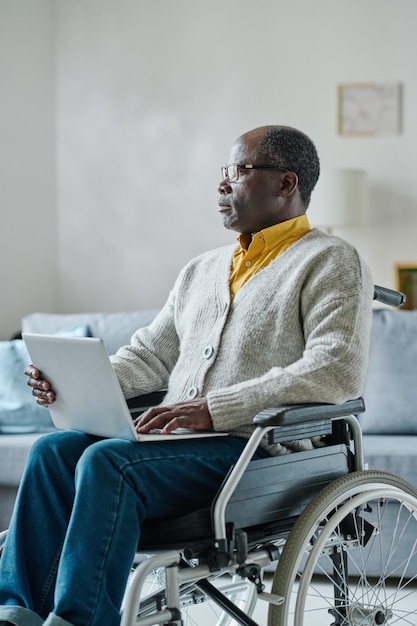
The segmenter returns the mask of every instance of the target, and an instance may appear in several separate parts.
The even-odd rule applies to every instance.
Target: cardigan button
[[[188,399],[192,399],[196,398],[198,394],[198,390],[197,387],[193,386],[188,390],[187,397]]]
[[[206,346],[206,347],[203,354],[204,356],[204,358],[209,359],[212,355],[214,351],[214,348],[210,344]]]

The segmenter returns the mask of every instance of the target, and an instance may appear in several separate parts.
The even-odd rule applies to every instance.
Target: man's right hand
[[[30,365],[25,369],[25,373],[28,377],[27,383],[32,389],[32,394],[35,398],[38,404],[46,408],[55,401],[55,393],[52,388],[50,382],[41,378],[41,373],[34,365]]]

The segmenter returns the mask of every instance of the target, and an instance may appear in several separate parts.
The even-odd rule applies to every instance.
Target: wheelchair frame
[[[268,626],[299,626],[310,623],[306,599],[313,575],[317,574],[318,554],[332,552],[330,578],[334,586],[333,606],[326,597],[325,609],[334,626],[389,624],[398,622],[417,625],[417,605],[411,614],[402,605],[402,597],[397,603],[397,593],[417,596],[417,491],[400,478],[381,472],[364,469],[360,425],[350,410],[364,410],[360,400],[332,406],[332,420],[339,429],[347,424],[356,448],[350,472],[330,481],[330,476],[321,474],[314,483],[310,501],[298,518],[290,516],[283,525],[263,524],[265,511],[261,511],[262,529],[267,530],[262,537],[259,529],[235,527],[228,522],[228,508],[235,498],[240,504],[239,490],[244,500],[246,490],[242,483],[251,464],[263,466],[263,461],[249,461],[263,435],[275,428],[277,423],[287,421],[308,419],[307,424],[323,422],[318,413],[328,409],[330,405],[283,407],[273,416],[269,411],[256,417],[258,426],[215,501],[212,515],[215,538],[208,547],[201,542],[186,541],[177,545],[177,549],[167,549],[143,562],[137,567],[127,588],[121,626],[149,626],[153,624],[180,625],[189,623],[183,620],[182,609],[184,604],[201,602],[200,592],[218,605],[222,612],[216,624],[220,626],[240,624],[244,626],[262,626],[251,618],[255,598],[266,601],[270,605]],[[397,516],[399,542],[403,531],[400,521],[403,508],[409,516],[403,521],[406,527],[412,519],[416,533],[416,539],[410,549],[410,556],[400,572],[396,564],[386,573],[399,579],[398,588],[387,593],[383,563],[380,579],[369,582],[364,571],[354,572],[359,580],[352,593],[349,581],[347,552],[367,546],[381,531],[378,525],[366,521],[366,515],[371,503],[388,500],[401,508]],[[159,589],[140,603],[141,590],[151,572],[159,568],[165,569],[165,589]],[[262,569],[278,560],[271,592],[266,592],[262,578]],[[243,578],[252,586],[252,595],[248,592],[247,605],[241,610],[233,600],[238,599]],[[217,588],[209,579],[221,579],[226,573],[235,578],[223,588]],[[301,574],[294,608],[290,607],[292,589],[299,577],[299,570]],[[316,489],[321,480],[328,484],[321,490]],[[382,527],[386,509],[378,518]],[[307,565],[300,565],[305,554]],[[305,452],[289,455],[309,456]],[[340,444],[331,445],[339,449]],[[348,522],[348,529],[342,528]]]
[[[381,599],[380,589],[386,590],[377,581],[373,587],[375,597],[350,598],[347,551],[366,547],[380,531],[378,524],[368,522],[360,516],[370,510],[370,502],[388,500],[409,512],[405,525],[412,519],[416,526],[416,538],[407,567],[417,567],[417,491],[403,480],[382,472],[365,469],[361,427],[355,415],[365,410],[363,399],[338,404],[295,405],[264,410],[254,418],[255,429],[239,459],[228,475],[213,504],[211,514],[211,538],[207,539],[207,524],[202,526],[201,539],[180,537],[182,525],[200,518],[194,514],[166,522],[153,529],[153,537],[173,538],[175,544],[144,545],[142,549],[157,553],[138,565],[134,571],[126,591],[121,626],[148,626],[152,624],[183,625],[182,597],[192,595],[188,602],[200,602],[199,591],[220,606],[222,613],[217,625],[260,626],[252,619],[253,597],[269,602],[269,626],[284,626],[310,624],[304,618],[307,589],[317,569],[319,552],[332,551],[335,538],[340,540],[331,557],[333,571],[329,574],[334,584],[333,606],[328,606],[326,611],[334,626],[386,624],[405,618],[405,612],[396,614],[395,601]],[[258,491],[260,482],[246,486],[252,469],[265,480],[265,462],[283,466],[287,457],[277,457],[255,461],[251,460],[263,437],[268,437],[269,443],[322,435],[333,440],[332,445],[318,450],[312,455],[326,464],[326,456],[333,448],[339,463],[308,482],[300,516],[293,501],[281,503],[275,494],[266,509],[262,494],[247,500],[248,492]],[[150,573],[161,568],[165,570],[165,585],[140,603],[141,591]],[[374,298],[389,305],[401,306],[405,299],[403,295],[375,285]],[[246,578],[253,586],[244,611],[232,600],[239,596],[239,585]],[[271,592],[265,592],[261,570],[278,560]],[[296,582],[299,570],[304,573],[300,579],[301,601],[296,600],[294,609],[288,607],[291,588]],[[415,569],[406,579],[406,569],[399,573],[394,569],[405,589],[415,586],[417,577]],[[210,580],[221,578],[226,573],[235,578],[220,591]],[[296,492],[305,491],[305,477],[296,469],[291,478],[301,481]],[[306,466],[307,453],[287,455],[293,458],[301,454],[300,467]],[[274,514],[287,512],[287,519],[275,521]],[[363,572],[355,572],[362,586],[366,576]],[[255,518],[248,523],[248,512],[256,509]],[[408,622],[417,625],[417,610]],[[350,524],[349,532],[342,528],[347,520]],[[299,565],[306,554],[307,566]]]

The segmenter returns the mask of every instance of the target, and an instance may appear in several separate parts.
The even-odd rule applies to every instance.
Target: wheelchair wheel
[[[306,508],[295,524],[287,540],[274,577],[272,592],[285,598],[283,605],[269,607],[269,626],[327,626],[371,625],[400,623],[417,626],[417,491],[403,479],[381,471],[361,471],[347,475],[328,485]]]

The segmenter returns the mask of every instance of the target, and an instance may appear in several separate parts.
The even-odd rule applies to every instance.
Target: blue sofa
[[[374,309],[369,367],[364,393],[367,412],[359,417],[363,429],[365,460],[371,468],[384,470],[400,476],[417,486],[417,311],[404,311],[388,309]],[[0,529],[7,527],[20,479],[28,452],[34,440],[44,432],[52,428],[48,411],[35,407],[29,391],[26,387],[27,400],[26,419],[23,425],[21,420],[13,426],[10,420],[0,418]],[[84,333],[101,337],[110,353],[129,341],[135,329],[149,323],[156,314],[156,309],[129,313],[57,315],[41,313],[31,314],[22,320],[22,331],[50,333],[82,328]]]
[[[417,488],[417,311],[382,309],[374,309],[369,363],[364,393],[366,412],[359,417],[363,433],[365,460],[371,469],[380,469],[401,476]]]

